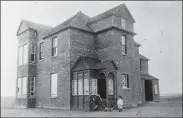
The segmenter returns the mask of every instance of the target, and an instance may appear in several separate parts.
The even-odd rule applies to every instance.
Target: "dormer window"
[[[126,23],[125,19],[121,18],[121,25],[122,29],[126,29]]]

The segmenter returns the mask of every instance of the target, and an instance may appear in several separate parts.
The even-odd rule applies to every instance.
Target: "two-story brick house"
[[[83,109],[87,106],[83,105],[88,100],[90,95],[100,94],[101,97],[110,100],[115,100],[120,95],[122,95],[124,99],[124,104],[129,107],[138,104],[142,104],[146,101],[159,101],[159,83],[158,79],[148,74],[148,61],[150,60],[139,53],[139,47],[142,46],[134,41],[135,34],[133,28],[135,21],[125,4],[122,4],[118,6],[92,18],[80,12],[56,27],[50,27],[23,20],[21,23],[17,32],[17,36],[19,41],[18,46],[19,50],[18,55],[17,89],[16,93],[17,97],[17,103],[25,107],[38,107],[51,108],[74,109]]]

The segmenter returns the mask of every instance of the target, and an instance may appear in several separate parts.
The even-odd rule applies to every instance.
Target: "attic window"
[[[126,29],[126,23],[125,19],[121,18],[121,25],[122,29]]]

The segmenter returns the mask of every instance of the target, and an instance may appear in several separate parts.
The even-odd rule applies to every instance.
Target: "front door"
[[[152,86],[152,80],[145,80],[145,100],[148,101],[153,101],[153,97]]]
[[[98,94],[99,94],[101,98],[105,98],[106,100],[106,79],[98,79]]]

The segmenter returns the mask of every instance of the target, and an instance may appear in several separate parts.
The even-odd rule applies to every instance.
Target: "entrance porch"
[[[89,103],[87,106],[85,103],[89,102],[90,95],[91,96],[99,94],[101,98],[109,100],[111,102],[116,102],[117,97],[116,76],[117,78],[116,73],[117,68],[114,62],[111,60],[106,61],[102,62],[99,60],[95,58],[84,57],[80,57],[75,64],[72,69],[71,88],[72,88],[71,93],[71,109],[89,109]]]

